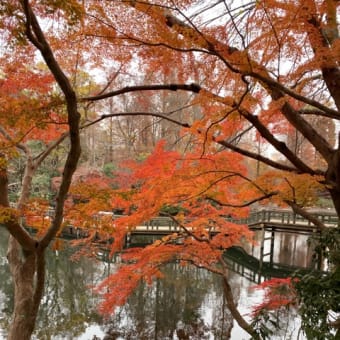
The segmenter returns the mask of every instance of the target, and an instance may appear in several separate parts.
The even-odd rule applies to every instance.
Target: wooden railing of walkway
[[[288,231],[307,233],[314,232],[318,229],[311,221],[289,210],[259,210],[251,213],[248,218],[235,220],[231,219],[231,221],[242,224],[247,224],[249,228],[255,230],[264,228],[272,228],[278,231]],[[309,212],[327,227],[334,227],[338,225],[339,221],[337,214],[332,211],[313,211],[315,212]]]
[[[252,212],[246,219],[241,219],[225,218],[228,220],[235,223],[248,225],[251,230],[260,232],[259,242],[260,246],[259,264],[260,268],[264,262],[268,262],[269,264],[273,264],[273,258],[276,232],[283,232],[303,234],[308,235],[319,232],[318,228],[305,218],[288,210],[261,210]],[[127,234],[125,242],[125,247],[145,245],[151,243],[162,236],[181,231],[181,229],[171,218],[161,216],[152,219],[138,226]],[[339,225],[339,220],[337,214],[331,211],[316,211],[311,213],[320,220],[327,227],[334,227]],[[60,236],[64,238],[73,239],[83,238],[88,236],[88,232],[80,228],[76,228],[72,226],[67,226],[62,232]],[[113,221],[123,215],[116,215],[112,213]],[[209,229],[212,235],[218,233],[218,229],[214,230]],[[106,215],[111,213],[103,212]]]
[[[309,234],[313,233],[317,231],[317,227],[308,220],[303,217],[288,210],[280,210],[261,210],[252,212],[247,218],[242,219],[238,219],[227,217],[226,220],[239,224],[244,224],[248,225],[250,229],[255,231],[257,230],[277,232],[285,232]],[[170,217],[160,216],[152,219],[136,227],[129,232],[128,239],[127,241],[130,242],[134,235],[157,236],[167,235],[172,233],[181,231],[181,227],[176,224]],[[331,211],[317,211],[312,213],[316,217],[327,227],[336,227],[339,223],[338,217],[336,213]],[[88,232],[85,230],[71,226],[67,226],[62,230],[62,235],[67,238],[82,238],[87,236]],[[124,215],[118,215],[108,212],[102,212],[97,215],[103,214],[106,215],[111,214],[113,220],[123,216]],[[210,233],[213,235],[219,232],[217,228],[215,230],[210,228]]]
[[[278,232],[294,233],[306,235],[316,233],[319,231],[315,225],[305,218],[287,210],[260,210],[250,214],[248,218],[240,219],[226,218],[231,222],[248,225],[250,229],[261,233],[258,238],[260,249],[258,259],[249,254],[247,260],[250,255],[254,263],[256,262],[255,267],[251,269],[252,280],[260,282],[261,278],[274,276],[278,278],[277,273],[273,274],[273,268],[279,264],[273,264],[275,240],[275,234]],[[138,226],[127,234],[125,242],[125,247],[144,246],[151,243],[160,237],[174,232],[178,232],[182,229],[170,217],[156,217]],[[329,211],[316,211],[311,214],[320,220],[327,227],[333,227],[337,226],[339,222],[338,217],[335,212]],[[243,276],[247,267],[240,264],[234,264],[232,270],[237,271],[241,270]],[[112,215],[113,221],[123,215]],[[315,266],[320,269],[322,265],[319,263]],[[296,268],[287,268],[288,272]],[[217,231],[209,231],[213,234],[219,232]],[[75,232],[71,230],[73,236]],[[278,270],[283,270],[281,266]]]
[[[252,212],[248,217],[243,219],[227,218],[225,219],[238,224],[247,224],[251,230],[257,230],[265,228],[268,229],[275,229],[275,231],[282,231],[306,233],[315,232],[318,228],[305,218],[291,211],[285,210],[261,210]],[[135,228],[131,233],[136,234],[165,234],[180,231],[180,227],[169,217],[156,217]],[[333,227],[337,226],[339,222],[337,214],[335,212],[327,211],[319,211],[317,212],[312,212],[313,216],[317,217],[326,227]],[[121,216],[113,214],[113,218],[117,218]]]
[[[241,219],[226,218],[231,222],[248,225],[251,230],[260,232],[259,243],[260,247],[259,262],[259,267],[262,268],[263,264],[266,262],[272,265],[273,261],[275,241],[275,236],[276,232],[281,232],[303,234],[308,235],[319,232],[318,228],[307,219],[289,210],[261,210],[252,212],[247,218]],[[140,245],[144,243],[152,243],[157,237],[180,231],[180,227],[176,225],[174,221],[168,217],[157,217],[137,227],[128,234],[126,238],[126,246],[131,246]],[[338,225],[339,221],[337,214],[331,211],[316,211],[311,213],[316,217],[327,227],[334,227]],[[210,230],[211,235],[219,231]]]

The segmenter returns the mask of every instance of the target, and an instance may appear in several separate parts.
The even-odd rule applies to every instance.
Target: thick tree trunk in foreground
[[[8,260],[13,281],[15,298],[13,317],[7,340],[29,340],[33,332],[40,302],[43,294],[44,278],[44,274],[45,270],[44,265],[44,252],[40,252],[38,249],[35,251],[23,251],[21,247],[13,237],[10,237],[8,252]]]

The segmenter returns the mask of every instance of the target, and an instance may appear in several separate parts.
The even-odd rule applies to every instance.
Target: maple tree
[[[7,45],[1,53],[0,87],[2,92],[0,115],[1,124],[0,185],[1,224],[6,227],[12,236],[8,256],[16,289],[14,316],[9,339],[28,339],[33,331],[36,314],[43,291],[44,263],[44,250],[61,230],[64,217],[75,225],[83,225],[114,237],[113,251],[121,250],[126,233],[140,223],[176,207],[177,214],[168,214],[182,230],[144,249],[128,252],[125,257],[132,263],[102,284],[111,288],[111,294],[105,296],[104,310],[111,310],[113,306],[124,301],[140,280],[160,276],[159,268],[169,261],[176,260],[204,267],[223,276],[228,304],[235,319],[251,335],[258,338],[259,334],[239,313],[234,303],[223,258],[223,249],[251,238],[247,227],[229,222],[226,216],[244,217],[253,203],[270,201],[280,205],[288,205],[297,213],[307,218],[324,233],[326,227],[305,209],[316,202],[320,191],[328,192],[339,216],[340,212],[340,150],[334,139],[334,123],[339,120],[340,94],[340,73],[339,66],[340,44],[338,22],[339,2],[335,0],[282,2],[277,0],[241,2],[198,2],[191,0],[165,1],[49,1],[7,0],[0,5],[1,25],[1,38]],[[154,152],[144,163],[126,163],[115,184],[94,176],[75,184],[70,193],[76,199],[63,209],[80,155],[80,128],[89,128],[107,119],[120,116],[136,118],[152,116],[182,128],[180,138],[186,135],[191,144],[179,152],[167,150],[163,142],[159,143]],[[41,223],[27,213],[33,209],[41,211],[47,208],[40,200],[29,198],[34,173],[50,153],[67,138],[69,144],[61,180],[55,200],[55,212],[50,223]],[[109,104],[98,107],[99,115],[87,115],[92,104],[142,91],[147,96],[157,96],[160,91],[173,91],[172,104],[155,110],[150,100],[140,101],[136,111],[122,112],[108,110]],[[19,151],[25,154],[26,162],[21,193],[14,209],[9,207],[7,165]],[[100,70],[109,75],[103,89],[93,88],[87,92],[77,84],[80,69]],[[131,214],[113,222],[94,223],[97,212],[117,207]],[[134,68],[147,75],[141,82],[125,82],[121,75]],[[246,167],[244,157],[262,163],[267,166],[254,177]],[[22,220],[25,216],[42,231],[35,238],[23,229]],[[27,141],[37,138],[45,143],[45,149],[33,157]],[[38,51],[48,69],[34,69]],[[271,148],[275,151],[265,154],[253,147],[254,142]],[[303,156],[298,149],[298,137],[292,142],[292,135],[303,137],[305,145]],[[192,94],[184,105],[175,95],[181,91]],[[120,71],[112,73],[107,66],[111,62]],[[336,261],[332,272],[338,273],[339,267]],[[315,161],[305,158],[306,154],[313,155]],[[22,320],[22,314],[31,316]]]
[[[290,4],[277,1],[259,1],[235,5],[224,2],[204,3],[188,12],[189,2],[165,2],[161,4],[153,2],[132,1],[120,3],[100,17],[93,15],[93,20],[107,28],[97,35],[104,39],[121,39],[125,45],[136,46],[140,56],[149,70],[160,69],[167,75],[172,74],[169,65],[175,65],[184,79],[198,79],[197,95],[192,101],[192,105],[198,105],[202,113],[201,117],[193,122],[182,120],[177,123],[195,137],[196,153],[177,156],[176,166],[172,167],[168,164],[170,154],[159,164],[160,154],[155,153],[156,159],[152,157],[135,174],[141,176],[128,197],[134,204],[136,211],[131,215],[115,222],[118,230],[134,226],[161,212],[163,205],[179,204],[187,213],[188,221],[179,216],[176,220],[188,236],[202,244],[207,238],[200,239],[200,234],[205,236],[212,220],[223,228],[223,221],[218,221],[218,216],[226,213],[222,208],[239,207],[269,198],[278,205],[288,205],[297,213],[309,219],[323,232],[327,232],[323,224],[304,209],[316,203],[320,192],[329,192],[338,215],[340,211],[339,196],[339,149],[335,142],[334,122],[339,120],[340,93],[339,88],[339,40],[337,16],[339,12],[338,1],[298,1]],[[123,285],[114,281],[118,277],[125,276],[124,282],[131,280],[127,294],[143,276],[156,275],[157,259],[152,269],[152,254],[162,253],[162,244],[174,241],[166,240],[140,252],[130,270],[125,269],[107,282],[116,294]],[[223,167],[208,170],[213,180],[203,170],[199,174],[190,176],[195,165],[203,168],[204,158],[214,157],[224,149],[232,151],[234,161],[225,162],[232,178],[241,177],[248,185],[241,184],[236,197],[226,189],[217,173],[223,173]],[[238,170],[236,175],[233,168],[237,160],[235,153],[263,163],[269,167],[256,178],[247,178],[244,172]],[[254,132],[263,145],[270,145],[275,151],[275,158],[256,151],[243,141]],[[123,30],[125,16],[118,18],[111,14],[124,9],[136,24]],[[291,143],[292,133],[303,138],[306,145],[303,153],[298,150],[298,140]],[[181,259],[181,247],[174,247],[173,257]],[[107,295],[105,306],[109,309],[110,301],[114,306],[113,295],[111,301]],[[164,262],[168,261],[169,249],[165,247]],[[182,164],[191,159],[192,164],[187,168]],[[333,271],[340,271],[336,263]],[[212,263],[204,263],[208,269]],[[113,91],[106,96],[118,94]],[[168,167],[164,173],[164,163]]]

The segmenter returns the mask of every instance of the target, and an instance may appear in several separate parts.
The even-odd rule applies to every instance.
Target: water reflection
[[[96,312],[96,307],[97,302],[95,297],[91,296],[91,292],[87,287],[97,284],[102,278],[102,269],[95,260],[83,258],[76,262],[70,261],[70,257],[75,250],[66,247],[63,251],[57,252],[49,251],[46,260],[48,271],[46,277],[45,293],[40,307],[35,334],[35,339],[74,339],[85,331],[88,323],[101,323],[101,318]],[[13,287],[8,272],[9,271],[6,259],[7,236],[1,230],[2,236],[0,239],[0,258],[2,262],[0,268],[0,278],[7,278],[0,281],[0,312],[0,326],[2,334],[0,330],[0,337],[5,338],[13,308]]]
[[[70,257],[75,250],[67,247],[58,253],[50,251],[47,257],[47,272],[45,294],[41,306],[34,339],[47,340],[79,339],[83,340],[102,339],[108,340],[121,339],[165,339],[245,339],[249,338],[233,321],[224,299],[220,277],[195,267],[184,267],[176,263],[164,267],[165,278],[154,282],[151,286],[142,283],[125,306],[118,309],[116,314],[108,319],[103,319],[96,311],[98,300],[89,287],[97,284],[110,272],[116,270],[116,265],[96,261],[95,259],[83,258],[76,262],[70,261]],[[279,235],[275,240],[274,262],[282,261],[287,264],[304,265],[309,263],[310,256],[305,237],[290,235],[286,237]],[[7,239],[3,235],[0,239],[0,277],[5,279],[0,280],[0,339],[5,338],[13,305],[13,289],[8,274],[8,267],[5,259]],[[249,314],[252,304],[261,302],[261,294],[251,289],[254,284],[237,274],[230,271],[229,275],[235,298],[243,315]],[[258,246],[252,248],[254,254],[259,251]]]
[[[204,270],[188,266],[184,267],[178,264],[171,264],[164,267],[165,278],[155,282],[150,286],[142,284],[130,298],[127,304],[118,310],[110,322],[108,334],[105,339],[220,339],[228,339],[233,324],[232,319],[223,297],[222,286],[220,278]]]
[[[273,240],[273,263],[276,264],[305,268],[311,268],[313,265],[313,261],[312,257],[313,249],[308,243],[309,236],[307,235],[293,233],[275,232]],[[262,231],[257,231],[255,235],[256,244],[252,247],[248,245],[247,251],[255,257],[260,258],[261,249]],[[264,247],[263,253],[266,254],[271,253],[271,247],[270,232],[267,231],[265,235],[266,240],[263,245]],[[269,262],[269,255],[262,260]]]
[[[312,251],[311,247],[307,245],[308,235],[302,235],[285,233],[281,233],[281,235],[278,241],[279,245],[279,249],[283,249],[277,255],[275,261],[281,263],[293,266],[304,267],[310,267],[313,265],[312,260]]]

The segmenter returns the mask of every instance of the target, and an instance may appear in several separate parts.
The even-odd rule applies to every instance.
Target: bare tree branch
[[[316,217],[311,214],[313,213],[310,213],[304,209],[300,207],[297,203],[294,202],[289,200],[285,200],[285,203],[289,205],[293,210],[296,214],[300,215],[305,218],[316,226],[320,231],[325,230],[326,226]]]
[[[295,166],[302,172],[311,173],[309,174],[314,174],[314,170],[308,166],[298,157],[290,150],[284,142],[280,141],[276,138],[274,136],[267,128],[267,127],[263,125],[257,116],[253,115],[246,110],[240,109],[239,111],[242,115],[245,118],[256,128],[263,138],[267,140],[273,147],[283,155]]]
[[[82,98],[81,101],[96,101],[112,97],[126,93],[134,92],[139,91],[143,91],[166,90],[175,91],[180,90],[187,91],[196,93],[200,93],[201,87],[197,84],[191,83],[193,84],[169,84],[151,85],[129,86],[123,88],[118,90],[109,92],[107,93],[94,96],[86,97]]]
[[[213,138],[216,142],[217,143],[226,148],[250,158],[257,160],[274,168],[280,170],[297,173],[301,173],[301,170],[297,168],[293,167],[271,160],[271,159],[256,153],[241,148],[225,140],[218,140],[217,138]],[[320,170],[316,170],[314,174],[320,174],[320,175],[324,174],[324,172]]]
[[[113,117],[126,116],[151,116],[160,118],[171,122],[177,125],[187,128],[191,126],[187,123],[183,123],[174,119],[171,118],[163,114],[158,113],[146,112],[118,112],[116,113],[108,114],[104,114],[99,117],[99,118],[85,124],[81,126],[81,130],[95,124],[107,118]]]
[[[257,202],[259,202],[274,196],[278,194],[278,191],[275,191],[254,199],[250,201],[246,202],[242,204],[231,204],[222,202],[212,197],[208,196],[206,196],[207,199],[221,206],[227,207],[238,208],[242,208],[247,207]]]

